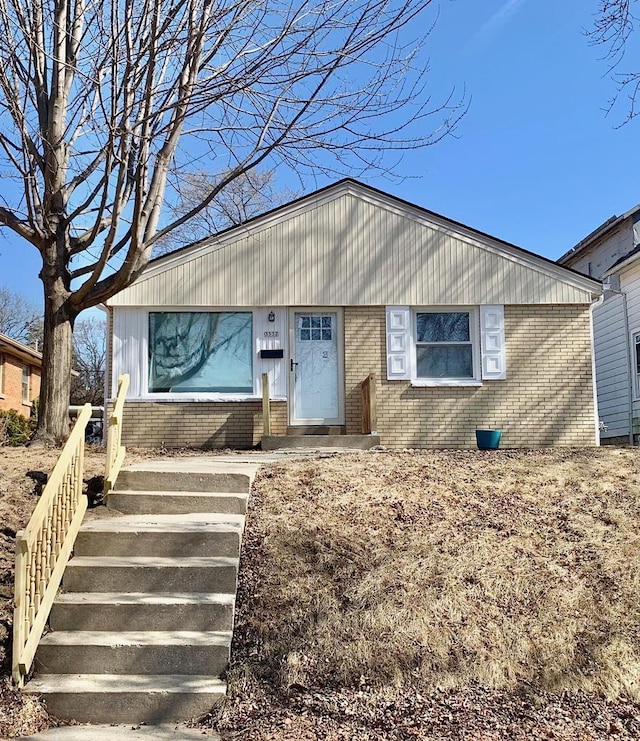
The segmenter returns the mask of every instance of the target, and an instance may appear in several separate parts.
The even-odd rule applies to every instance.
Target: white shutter
[[[410,360],[411,354],[411,313],[409,307],[386,307],[387,360],[387,380],[410,380],[411,376]]]
[[[482,305],[480,310],[481,345],[482,361],[482,379],[491,380],[501,380],[506,378],[506,366],[504,320],[504,307],[500,305]]]

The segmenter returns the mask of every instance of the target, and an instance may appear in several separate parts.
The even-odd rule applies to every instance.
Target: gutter
[[[598,403],[596,369],[595,348],[594,319],[594,311],[604,303],[605,297],[604,292],[590,303],[590,331],[591,353],[592,377],[592,388],[594,408],[595,436],[595,442],[596,446],[600,446],[601,442],[600,437],[600,424]]]

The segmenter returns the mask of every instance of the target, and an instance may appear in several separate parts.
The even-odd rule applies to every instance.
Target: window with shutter
[[[387,379],[392,380],[411,380],[414,385],[481,385],[481,379],[498,380],[506,378],[504,327],[504,307],[500,305],[474,307],[437,307],[412,310],[408,307],[386,307],[387,360]]]

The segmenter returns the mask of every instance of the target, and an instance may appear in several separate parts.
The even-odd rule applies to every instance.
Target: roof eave
[[[10,352],[13,355],[32,364],[42,367],[42,354],[23,344],[4,335],[0,335],[0,351]]]

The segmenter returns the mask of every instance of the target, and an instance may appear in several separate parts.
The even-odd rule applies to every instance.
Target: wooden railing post
[[[269,390],[269,379],[267,373],[262,373],[262,402],[263,424],[263,436],[270,436],[271,434],[270,397]]]
[[[24,675],[20,669],[20,654],[25,642],[26,622],[25,597],[27,578],[27,565],[28,551],[24,531],[19,531],[16,536],[15,569],[15,588],[13,630],[12,677],[18,688],[24,685]]]
[[[121,443],[124,405],[129,384],[129,375],[119,375],[117,393],[112,411],[108,418],[105,476],[103,493],[105,497],[113,488],[126,454],[126,449]]]
[[[369,406],[370,430],[370,434],[377,435],[377,405],[376,382],[376,378],[374,373],[369,374]]]
[[[362,434],[377,434],[377,405],[375,379],[375,374],[371,373],[361,382],[362,422],[361,428]]]

